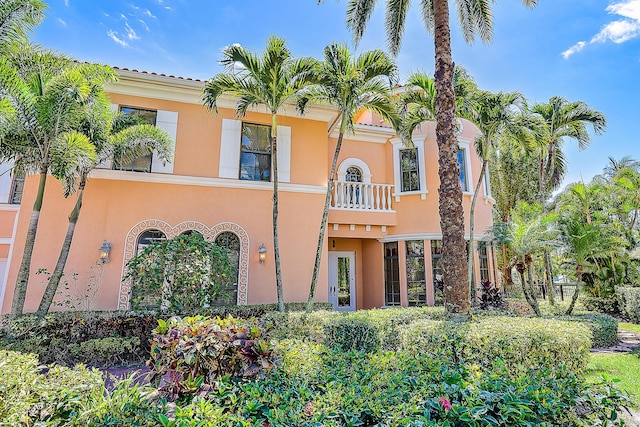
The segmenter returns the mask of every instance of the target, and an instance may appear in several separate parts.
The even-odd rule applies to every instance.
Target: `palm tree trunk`
[[[468,263],[468,278],[471,291],[471,296],[474,303],[477,301],[477,293],[474,281],[474,233],[475,225],[474,216],[477,199],[483,180],[488,161],[489,160],[484,159],[482,165],[480,175],[474,191],[470,207],[470,224],[469,231],[470,229],[469,247],[467,263]]]
[[[86,181],[80,182],[77,199],[74,207],[69,217],[68,229],[62,246],[56,266],[50,278],[36,313],[38,318],[41,319],[48,313],[60,283],[68,257],[77,222],[82,205],[82,199]]]
[[[439,152],[439,168],[440,186],[438,190],[440,221],[443,238],[443,249],[442,260],[444,275],[445,304],[449,315],[455,318],[468,318],[470,308],[469,287],[468,287],[464,232],[464,214],[462,206],[462,191],[459,181],[459,168],[457,160],[457,141],[455,135],[456,124],[455,119],[455,97],[453,87],[454,67],[451,50],[448,0],[433,0],[434,21],[435,70],[436,98],[435,102],[436,114],[436,135]]]
[[[331,199],[335,172],[337,167],[337,163],[343,140],[344,133],[342,130],[339,134],[331,166],[323,212],[316,251],[316,255],[306,310],[308,313],[312,311],[317,284],[320,266],[324,243],[324,238],[327,224],[329,208]]]
[[[23,314],[24,306],[30,273],[32,254],[34,247],[40,213],[42,206],[46,182],[48,167],[44,167],[40,172],[40,176],[37,194],[34,204],[29,224],[27,231],[25,245],[22,259],[18,273],[12,303],[10,318],[15,319]]]
[[[553,280],[553,274],[551,266],[551,260],[549,248],[545,248],[544,253],[544,263],[545,273],[547,280],[547,293],[549,300],[549,305],[555,305],[555,288]]]
[[[575,304],[578,298],[579,290],[580,290],[580,286],[582,282],[583,269],[581,263],[576,266],[577,279],[576,286],[569,307],[566,312],[565,314],[567,315],[571,315],[574,309]]]
[[[536,315],[539,316],[541,315],[537,301],[529,292],[529,285],[527,284],[525,272],[527,268],[520,266],[517,269],[519,273],[520,277],[522,290],[524,295],[527,302],[531,307]]]
[[[277,142],[277,116],[272,113],[272,127],[271,142],[273,173],[273,208],[272,212],[273,220],[274,257],[275,262],[276,282],[276,286],[278,305],[279,312],[285,312],[284,302],[282,276],[281,270],[279,246],[278,227],[278,195]]]

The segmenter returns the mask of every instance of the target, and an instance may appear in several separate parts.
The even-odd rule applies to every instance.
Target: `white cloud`
[[[566,59],[575,53],[580,52],[587,44],[611,42],[618,44],[622,43],[640,36],[640,0],[622,0],[617,3],[613,3],[605,9],[610,14],[616,15],[622,18],[613,21],[607,24],[588,42],[583,41],[579,42],[562,53],[562,56]]]
[[[67,8],[69,5],[69,0],[64,0],[64,3]]]
[[[155,19],[156,18],[149,9],[145,9],[144,14],[150,17]]]
[[[127,34],[127,38],[130,40],[139,40],[140,38],[136,33],[134,29],[127,23],[125,23],[125,30]]]
[[[112,30],[108,30],[107,33],[108,36],[115,42],[123,47],[127,47],[129,46],[127,42],[125,40],[121,39],[118,37],[118,33]]]
[[[139,20],[139,21],[144,28],[147,32],[150,32],[150,29],[144,20],[140,19]]]
[[[67,25],[67,23],[63,20],[61,18],[57,18],[58,23],[64,27],[68,26]]]
[[[562,56],[566,59],[570,57],[572,55],[580,51],[585,47],[587,43],[584,41],[580,41],[573,46],[566,50],[566,51],[562,52]]]

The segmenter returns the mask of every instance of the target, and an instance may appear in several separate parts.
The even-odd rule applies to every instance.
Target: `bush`
[[[479,302],[479,306],[481,310],[496,309],[501,309],[505,307],[506,303],[503,298],[502,292],[496,285],[489,281],[482,281],[481,286]]]
[[[173,317],[168,321],[159,320],[159,325],[154,332],[151,347],[151,358],[147,364],[153,369],[152,379],[158,382],[168,374],[168,382],[160,390],[173,399],[186,395],[205,395],[212,389],[215,381],[224,376],[240,378],[254,378],[271,369],[274,363],[272,350],[267,340],[262,339],[262,332],[256,322],[240,321],[230,317],[225,319],[196,316],[183,319]]]
[[[617,332],[618,330],[618,321],[614,318],[608,315],[600,313],[580,313],[569,316],[559,316],[554,318],[561,320],[580,322],[589,328],[592,334],[592,346],[596,348],[607,347],[613,346],[617,344],[618,338]]]
[[[47,315],[43,320],[39,320],[33,315],[26,315],[4,325],[11,338],[0,341],[0,346],[9,350],[38,354],[41,362],[46,364],[53,363],[70,366],[80,363],[103,367],[130,364],[143,364],[148,358],[151,334],[157,323],[155,313],[113,312],[58,312]]]
[[[619,298],[619,304],[622,314],[633,323],[640,323],[640,287],[618,287],[616,291]]]
[[[564,365],[577,373],[586,367],[591,346],[590,332],[584,325],[548,319],[501,317],[487,317],[468,323],[458,323],[424,320],[418,321],[406,327],[402,334],[402,350],[411,354],[427,354],[434,358],[450,360],[458,363],[475,364],[490,370],[497,361],[502,361],[514,374],[530,367],[552,368],[559,365]]]
[[[41,368],[35,355],[27,355],[15,352],[0,351],[0,425],[4,426],[33,425],[67,425],[61,422],[77,415],[80,410],[83,399],[97,390],[103,390],[103,383],[102,374],[96,370],[88,370],[81,366],[74,369],[58,366],[52,366],[45,375],[41,374]]]
[[[595,297],[583,297],[582,302],[585,309],[589,311],[593,311],[616,316],[621,314],[619,305],[619,301],[614,297],[603,298]]]

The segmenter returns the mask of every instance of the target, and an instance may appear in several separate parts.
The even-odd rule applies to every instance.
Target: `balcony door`
[[[334,310],[341,311],[353,311],[356,309],[355,280],[355,271],[356,267],[355,260],[355,252],[329,252],[329,292],[328,301],[334,304]]]

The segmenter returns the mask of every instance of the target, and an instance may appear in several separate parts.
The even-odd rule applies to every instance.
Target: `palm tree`
[[[308,102],[318,102],[336,106],[341,113],[339,133],[330,171],[319,235],[314,266],[307,305],[307,312],[312,310],[320,267],[329,208],[337,164],[345,132],[354,132],[354,117],[363,110],[373,111],[392,124],[396,122],[395,108],[389,97],[391,83],[395,80],[397,71],[396,65],[388,55],[379,50],[365,52],[354,58],[345,45],[335,43],[324,48],[324,61],[319,66],[314,78],[315,84],[305,91],[299,102],[299,108],[302,113]]]
[[[55,296],[66,264],[82,205],[83,196],[90,172],[100,164],[113,158],[115,153],[123,162],[131,162],[136,158],[155,151],[159,159],[166,161],[171,160],[171,137],[163,130],[151,125],[128,120],[120,115],[114,117],[109,101],[102,85],[96,85],[93,107],[87,111],[85,123],[82,127],[85,132],[69,134],[66,138],[75,140],[76,144],[68,144],[59,151],[55,146],[52,151],[53,164],[51,173],[63,183],[65,197],[77,192],[76,202],[68,218],[68,227],[55,268],[49,279],[37,311],[37,316],[42,319],[48,312]],[[87,145],[93,155],[78,159],[68,159],[77,151],[66,148],[81,145]]]
[[[556,218],[552,215],[543,213],[543,207],[539,204],[531,205],[522,201],[517,203],[511,213],[511,222],[507,225],[506,239],[514,255],[513,265],[519,273],[522,290],[527,301],[537,315],[541,315],[531,278],[533,258],[543,248],[553,243],[555,239],[555,231],[552,226]],[[527,277],[527,271],[529,275],[529,281]]]
[[[609,162],[603,169],[603,174],[596,176],[597,178],[610,181],[613,181],[616,176],[624,169],[629,169],[635,172],[640,171],[640,161],[635,160],[630,156],[624,156],[618,160],[612,157],[608,157]]]
[[[309,58],[293,58],[283,39],[278,37],[270,37],[267,41],[266,49],[261,57],[238,45],[227,46],[223,51],[222,65],[227,66],[227,72],[217,74],[206,83],[203,92],[203,102],[207,108],[216,112],[219,97],[226,94],[238,98],[236,113],[240,117],[244,116],[250,107],[264,105],[271,114],[271,147],[273,191],[273,227],[277,298],[280,311],[284,311],[284,303],[278,234],[278,176],[277,153],[277,112],[287,102],[298,96],[301,90],[310,84],[310,78],[317,64],[316,60]]]
[[[426,30],[434,35],[435,55],[435,83],[436,137],[439,150],[439,166],[440,186],[438,191],[439,199],[440,224],[443,236],[443,249],[442,260],[444,273],[445,295],[447,309],[451,316],[467,317],[470,309],[468,282],[466,278],[466,243],[464,237],[464,221],[462,203],[462,192],[459,182],[459,168],[457,160],[457,150],[455,110],[455,96],[453,88],[454,66],[451,52],[449,0],[424,0],[420,2],[422,16]],[[463,34],[467,42],[473,42],[477,33],[485,43],[490,41],[492,33],[492,16],[488,1],[455,0]],[[397,55],[400,45],[410,1],[387,0],[385,25],[388,45],[392,54]],[[349,0],[347,7],[347,26],[352,32],[356,43],[361,39],[377,2],[376,0]],[[524,4],[531,6],[536,4],[538,0],[523,0]]]
[[[17,40],[25,40],[27,32],[32,30],[36,26],[44,19],[44,12],[47,6],[42,0],[3,0],[0,4],[0,48]]]
[[[546,103],[533,105],[531,112],[539,119],[537,140],[539,148],[539,187],[538,202],[543,203],[549,195],[558,188],[566,172],[566,160],[561,148],[566,137],[577,140],[580,149],[586,148],[591,141],[588,129],[589,124],[597,136],[606,129],[606,117],[600,112],[590,108],[587,104],[581,101],[571,102],[562,97],[554,96]],[[553,298],[553,274],[549,250],[545,250],[544,259],[546,280],[549,288],[549,295]]]
[[[543,203],[551,192],[557,189],[561,182],[566,171],[566,161],[562,149],[565,138],[571,138],[577,140],[580,149],[586,148],[591,141],[587,126],[591,126],[595,135],[599,135],[606,129],[606,119],[603,113],[590,108],[587,104],[581,101],[571,102],[562,97],[554,96],[547,103],[535,104],[530,111],[540,120],[540,127],[537,139],[540,153],[539,164],[539,202]]]
[[[45,188],[47,174],[52,170],[54,159],[52,150],[77,152],[89,148],[82,140],[72,136],[76,132],[81,132],[80,128],[87,109],[94,100],[93,85],[113,81],[116,75],[110,68],[97,65],[76,63],[65,57],[35,46],[25,45],[12,49],[0,59],[0,85],[2,97],[10,102],[15,112],[3,139],[3,157],[15,159],[15,170],[29,174],[36,173],[40,175],[36,198],[28,227],[23,255],[18,273],[10,314],[14,318],[22,314],[30,272],[31,260]],[[66,160],[83,158],[83,155],[68,156]],[[90,157],[92,153],[84,153]]]
[[[502,93],[493,93],[485,91],[478,91],[472,97],[472,107],[466,115],[479,129],[481,133],[474,141],[477,154],[482,161],[482,165],[471,201],[469,220],[469,230],[470,234],[468,256],[468,278],[472,296],[475,301],[476,291],[473,276],[473,260],[475,249],[474,242],[475,216],[475,207],[482,184],[486,178],[486,170],[491,157],[491,153],[495,148],[498,138],[502,135],[511,137],[526,148],[531,144],[532,137],[523,124],[524,119],[521,113],[525,107],[526,102],[524,96],[518,92]]]

